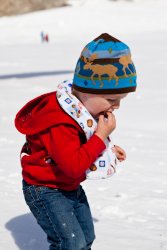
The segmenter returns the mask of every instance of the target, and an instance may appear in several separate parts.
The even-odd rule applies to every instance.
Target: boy
[[[136,72],[133,64],[128,46],[121,42],[117,39],[105,33],[101,35],[87,45],[82,51],[76,67],[72,84],[68,82],[59,85],[57,92],[48,93],[38,97],[26,104],[19,112],[16,117],[15,124],[17,129],[22,133],[26,135],[26,141],[21,153],[21,161],[23,177],[23,191],[26,202],[38,223],[43,229],[47,235],[48,242],[50,243],[50,250],[89,250],[95,238],[93,222],[88,202],[85,194],[80,183],[85,180],[87,172],[93,164],[92,170],[96,170],[96,166],[93,165],[95,161],[101,159],[106,149],[106,157],[110,154],[110,142],[106,143],[110,135],[116,126],[115,118],[113,113],[114,109],[118,109],[122,98],[126,97],[129,92],[135,91],[136,87]],[[125,160],[126,156],[124,150],[115,145],[114,150],[119,161]],[[99,163],[104,167],[106,158]]]

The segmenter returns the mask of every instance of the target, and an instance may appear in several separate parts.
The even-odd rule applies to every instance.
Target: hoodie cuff
[[[93,154],[96,159],[99,155],[100,154],[106,149],[106,146],[103,140],[96,135],[95,134],[86,142],[88,143],[86,143],[89,148],[89,152],[91,152],[92,156]]]

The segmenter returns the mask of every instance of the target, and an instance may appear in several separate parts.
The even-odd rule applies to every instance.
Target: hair
[[[77,94],[78,91],[72,87],[72,92],[70,92],[74,95],[78,95]]]

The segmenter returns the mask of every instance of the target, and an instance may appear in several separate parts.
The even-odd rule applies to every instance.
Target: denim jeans
[[[23,191],[25,200],[31,211],[35,217],[38,223],[47,235],[47,239],[50,244],[49,250],[90,250],[93,242],[95,238],[93,222],[92,217],[87,199],[84,191],[80,185],[77,190],[71,191],[67,191],[41,186],[28,185],[24,180],[23,182]]]

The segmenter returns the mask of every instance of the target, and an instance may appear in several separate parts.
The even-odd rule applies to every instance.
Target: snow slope
[[[13,122],[16,113],[25,102],[40,94],[54,90],[58,82],[72,77],[72,73],[81,50],[85,44],[103,32],[107,32],[119,38],[131,46],[133,58],[138,72],[138,91],[134,94],[130,94],[122,103],[120,110],[115,112],[117,120],[117,128],[114,134],[115,142],[126,150],[128,156],[125,163],[121,163],[117,174],[109,180],[97,181],[87,181],[83,183],[89,199],[95,223],[97,237],[92,250],[162,250],[167,249],[167,234],[166,230],[167,220],[167,201],[166,197],[167,189],[166,177],[167,173],[167,125],[166,110],[167,104],[166,67],[167,21],[166,12],[167,4],[165,0],[139,1],[132,2],[128,1],[87,0],[82,4],[64,8],[38,12],[15,17],[6,17],[0,18],[0,141],[0,154],[1,158],[0,173],[1,188],[0,193],[1,200],[0,235],[0,250],[44,250],[48,249],[45,235],[36,224],[23,199],[21,188],[21,170],[19,162],[19,152],[25,138],[15,130]],[[40,33],[42,29],[50,34],[50,44],[40,44]]]

